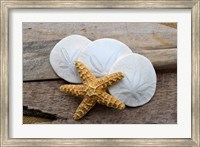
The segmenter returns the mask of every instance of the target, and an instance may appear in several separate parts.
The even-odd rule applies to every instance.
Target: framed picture
[[[199,58],[200,54],[199,37],[199,16],[200,1],[194,1],[80,1],[1,1],[1,88],[1,146],[114,146],[200,146],[199,125],[200,121],[199,114]],[[91,86],[81,94],[73,93],[85,97],[81,99],[68,93],[74,90],[79,82],[72,80],[74,75],[87,86],[84,82],[89,83],[82,75],[82,66],[88,66],[87,71],[93,73],[98,79],[112,73],[111,69],[115,71],[122,71],[128,67],[128,72],[124,71],[126,77],[136,75],[128,85],[129,93],[123,91],[123,86],[118,90],[102,89],[91,92]],[[77,119],[75,116],[79,116],[78,109],[83,114],[78,105],[88,98],[94,98],[93,95],[97,95],[92,109]],[[83,63],[75,63],[78,72],[72,72],[65,77],[65,73],[71,66],[65,65],[71,62],[79,53]],[[152,96],[145,100],[137,99],[137,95],[132,92],[140,85],[144,87],[139,96],[143,97],[146,93]],[[156,85],[152,93],[145,87],[146,81],[154,81],[149,86]],[[75,53],[73,57],[67,51],[71,48],[80,48],[81,52]],[[134,62],[129,61],[123,62],[123,66],[118,62],[129,56],[134,56]],[[129,50],[127,54],[122,57],[123,53],[115,52],[117,47]],[[111,97],[110,101],[114,99],[115,103],[104,101],[100,98]],[[153,72],[146,70],[147,61],[152,66]],[[121,94],[128,100],[116,99],[110,95],[121,98]],[[89,66],[88,61],[94,66],[97,74]],[[124,110],[117,110],[105,106],[109,106]],[[90,49],[91,46],[96,49],[93,53]],[[145,58],[145,64],[139,58]],[[88,85],[95,83],[95,78]],[[62,85],[66,86],[63,94]],[[63,55],[58,57],[57,51]],[[135,96],[135,101],[129,100]],[[67,91],[66,85],[71,86]],[[107,53],[107,49],[114,51]],[[65,62],[61,63],[62,57]],[[93,102],[89,101],[87,106]],[[85,42],[79,39],[84,38]],[[142,70],[135,70],[136,67]],[[86,43],[86,47],[82,46]]]

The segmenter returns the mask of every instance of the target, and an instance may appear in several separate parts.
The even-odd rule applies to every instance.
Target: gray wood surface
[[[153,123],[166,124],[177,123],[177,76],[176,72],[177,62],[177,29],[156,23],[84,23],[27,23],[27,22],[23,24],[23,93],[23,105],[29,107],[23,112],[28,111],[30,116],[31,115],[36,112],[41,112],[41,115],[45,114],[56,116],[55,121],[43,122],[44,123],[69,123],[102,124],[107,123],[126,124],[155,124]],[[79,121],[74,121],[71,117],[81,101],[81,98],[76,97],[61,93],[58,88],[62,84],[66,84],[67,82],[59,78],[54,72],[49,62],[49,53],[58,41],[67,36],[73,34],[79,34],[87,37],[93,41],[94,40],[107,37],[117,39],[128,45],[134,52],[141,54],[150,59],[156,69],[158,81],[156,93],[150,102],[141,107],[133,108],[128,107],[121,111],[110,108],[100,105],[95,106],[84,118]]]
[[[29,23],[24,21],[23,26],[23,41],[24,43],[28,42],[49,41],[55,40],[59,40],[69,35],[76,34],[83,35],[87,37],[93,41],[100,38],[112,38],[117,39],[122,42],[129,46],[130,48],[135,49],[151,49],[172,48],[176,48],[177,44],[177,29],[156,23],[152,23],[148,22],[147,23],[131,22],[75,22],[77,23],[71,22],[55,23],[51,22],[47,23],[31,22]]]
[[[42,112],[57,115],[58,119],[48,123],[80,123],[91,124],[89,123],[101,124],[105,123],[108,124],[112,123],[121,124],[144,124],[152,124],[156,123],[163,124],[169,124],[177,122],[177,102],[177,84],[176,86],[177,74],[175,73],[158,73],[157,76],[158,81],[157,86],[156,92],[154,96],[149,103],[141,107],[134,108],[130,107],[127,107],[123,110],[118,110],[106,107],[107,106],[97,105],[84,117],[78,121],[74,121],[72,117],[76,109],[81,102],[82,98],[68,95],[69,94],[64,94],[59,91],[59,86],[62,84],[66,84],[66,82],[62,80],[51,81],[31,82],[24,82],[23,87],[23,93],[24,97],[23,102],[24,106],[28,106],[30,110],[31,109],[41,110]]]

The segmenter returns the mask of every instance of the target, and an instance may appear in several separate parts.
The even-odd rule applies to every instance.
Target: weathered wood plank
[[[27,82],[23,82],[23,105],[31,109],[36,109],[41,111],[45,113],[53,114],[57,115],[60,119],[47,123],[73,123],[96,124],[152,124],[156,123],[161,124],[170,124],[177,123],[177,86],[176,82],[177,80],[177,76],[176,71],[172,73],[157,73],[157,87],[156,92],[154,96],[149,103],[141,107],[133,108],[127,107],[121,111],[110,108],[100,105],[95,106],[84,118],[79,121],[73,121],[72,116],[81,101],[81,98],[76,97],[61,93],[58,88],[62,84],[67,83],[63,80],[55,81]]]
[[[24,81],[31,80],[39,80],[54,79],[58,79],[58,77],[52,68],[50,64],[49,57],[51,51],[53,47],[59,41],[49,41],[43,42],[45,41],[42,41],[38,42],[33,42],[27,43],[23,45],[24,50],[23,55],[23,79]]]
[[[42,23],[36,22],[23,22],[23,43],[30,42],[45,41],[60,40],[65,37],[70,35],[75,34],[83,35],[87,37],[92,41],[101,38],[112,38],[120,40],[131,48],[140,49],[150,49],[173,48],[177,48],[177,29],[173,28],[157,23],[151,23],[129,22],[65,22],[61,23],[49,22]]]
[[[50,64],[49,60],[49,56],[51,51],[54,46],[58,41],[40,41],[36,42],[32,42],[24,43],[23,62],[23,80],[25,81],[55,79],[59,79],[59,78],[55,73]],[[136,49],[132,51],[143,55],[150,59],[156,69],[171,69],[176,68],[177,62],[177,49],[172,49],[146,50]]]
[[[135,52],[145,56],[146,57],[151,61],[155,69],[159,70],[166,69],[176,69],[177,67],[177,49],[175,48],[171,49],[165,49],[149,50],[135,50]]]

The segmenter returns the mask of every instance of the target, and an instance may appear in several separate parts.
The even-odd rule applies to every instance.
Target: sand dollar
[[[114,96],[119,99],[123,102],[128,106],[134,107],[143,105],[148,102],[150,101],[154,94],[156,89],[156,83],[157,81],[156,74],[151,62],[145,57],[141,55],[134,53],[126,56],[117,61],[113,66],[110,71],[110,73],[120,72],[124,73],[124,77],[120,82],[113,86],[109,88],[109,92]]]
[[[66,37],[58,42],[52,50],[50,54],[50,62],[54,70],[58,76],[67,81],[73,83],[81,83],[82,81],[80,79],[76,69],[74,63],[78,58],[80,51],[88,45],[91,41],[85,37],[84,36],[76,35],[73,35]]]
[[[104,39],[99,39],[94,41],[87,46],[87,47],[82,50],[78,59],[87,66],[92,73],[97,77],[101,77],[106,75],[108,74],[110,69],[116,61],[122,57],[132,53],[128,46],[127,46],[121,42],[114,39],[106,38],[102,38]]]

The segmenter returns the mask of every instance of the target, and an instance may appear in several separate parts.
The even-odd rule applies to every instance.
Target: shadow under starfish
[[[96,78],[88,69],[84,64],[79,61],[76,61],[75,64],[81,79],[82,79],[83,83],[82,85],[62,85],[60,86],[60,90],[61,92],[84,97],[81,103],[76,110],[74,115],[73,116],[74,119],[77,120],[81,118],[97,103],[121,110],[125,108],[125,104],[116,98],[111,95],[109,95],[106,91],[109,87],[123,78],[123,73],[121,72],[111,74],[100,78]]]

